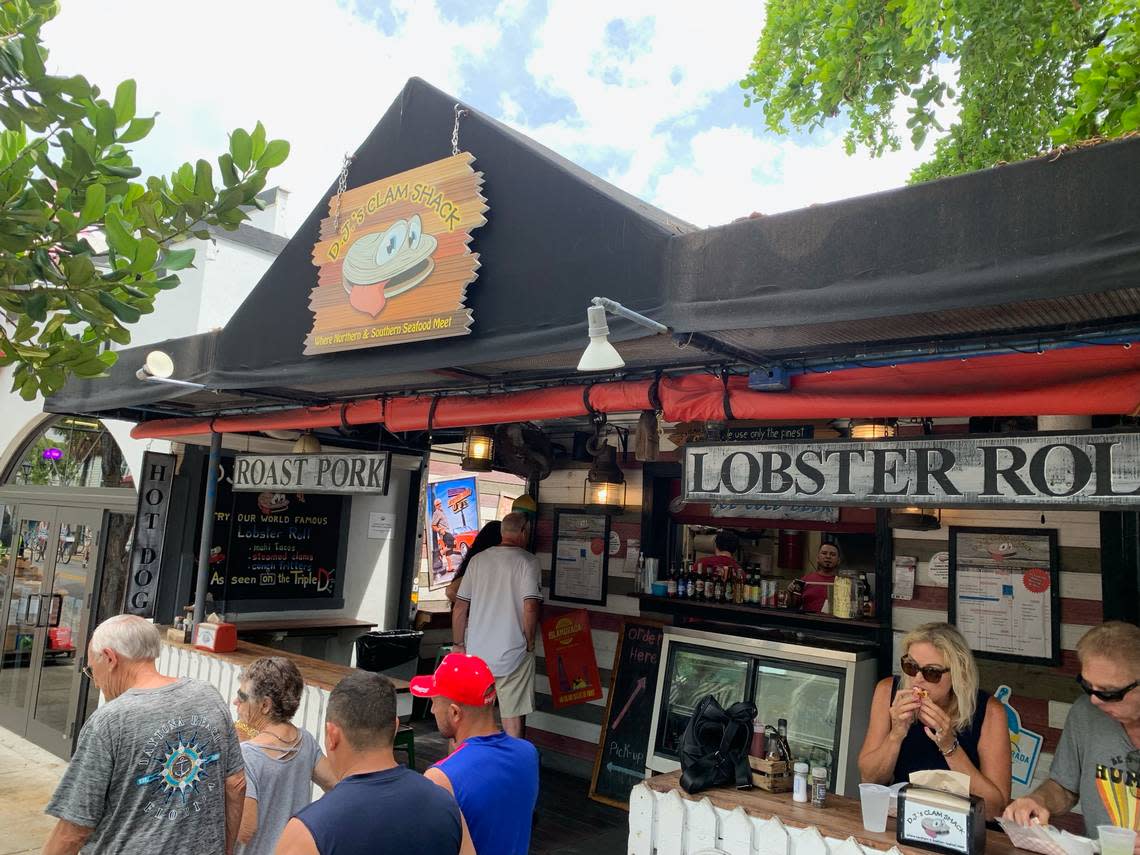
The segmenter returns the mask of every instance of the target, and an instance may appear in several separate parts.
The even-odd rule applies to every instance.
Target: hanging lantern
[[[465,471],[488,472],[492,470],[492,464],[494,453],[494,434],[492,429],[488,427],[473,427],[467,429],[465,433],[461,469]]]
[[[885,419],[872,419],[870,420],[852,420],[850,428],[850,438],[858,440],[875,440],[895,437],[896,427],[893,421]]]
[[[592,508],[620,513],[625,507],[626,486],[624,476],[616,461],[616,450],[613,446],[606,444],[601,446],[587,474],[583,494],[583,504]]]
[[[323,451],[318,438],[310,429],[302,433],[293,444],[292,451],[293,454],[319,454]]]

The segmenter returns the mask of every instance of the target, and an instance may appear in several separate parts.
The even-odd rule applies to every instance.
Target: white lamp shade
[[[609,341],[607,337],[592,337],[577,366],[577,370],[582,372],[614,370],[624,367],[624,361],[618,352]]]
[[[159,350],[155,350],[148,353],[145,362],[145,367],[146,373],[153,377],[164,379],[170,378],[173,374],[174,370],[174,366],[172,358],[164,352]]]
[[[608,340],[609,329],[606,319],[606,309],[600,306],[591,306],[587,308],[589,342],[577,366],[577,370],[582,372],[612,370],[624,367],[624,360]]]

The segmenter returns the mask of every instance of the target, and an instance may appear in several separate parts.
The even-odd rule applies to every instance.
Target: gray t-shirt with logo
[[[164,855],[214,855],[225,851],[225,778],[243,770],[242,755],[228,707],[212,685],[185,678],[156,689],[130,690],[97,710],[83,726],[75,753],[45,813],[95,831],[80,852],[106,854],[154,852]]]
[[[1087,697],[1081,697],[1071,706],[1050,770],[1050,778],[1065,789],[1078,795],[1087,835],[1095,836],[1097,825],[1132,826],[1137,788],[1140,784],[1140,748],[1133,746],[1121,724],[1093,706]]]

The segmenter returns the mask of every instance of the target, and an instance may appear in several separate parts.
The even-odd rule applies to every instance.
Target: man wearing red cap
[[[444,658],[433,675],[413,678],[409,689],[414,696],[432,698],[432,711],[441,735],[456,740],[457,748],[451,755],[428,769],[424,776],[452,794],[458,803],[477,852],[499,855],[525,855],[529,849],[532,816],[538,796],[539,768],[537,749],[530,743],[499,731],[494,719],[495,679],[486,663],[478,657],[454,652]]]

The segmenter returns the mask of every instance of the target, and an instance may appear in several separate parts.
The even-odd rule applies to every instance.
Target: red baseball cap
[[[410,682],[411,694],[421,697],[444,697],[463,706],[490,706],[495,701],[494,677],[486,664],[481,658],[463,653],[451,653],[443,659],[433,675],[413,677]]]

